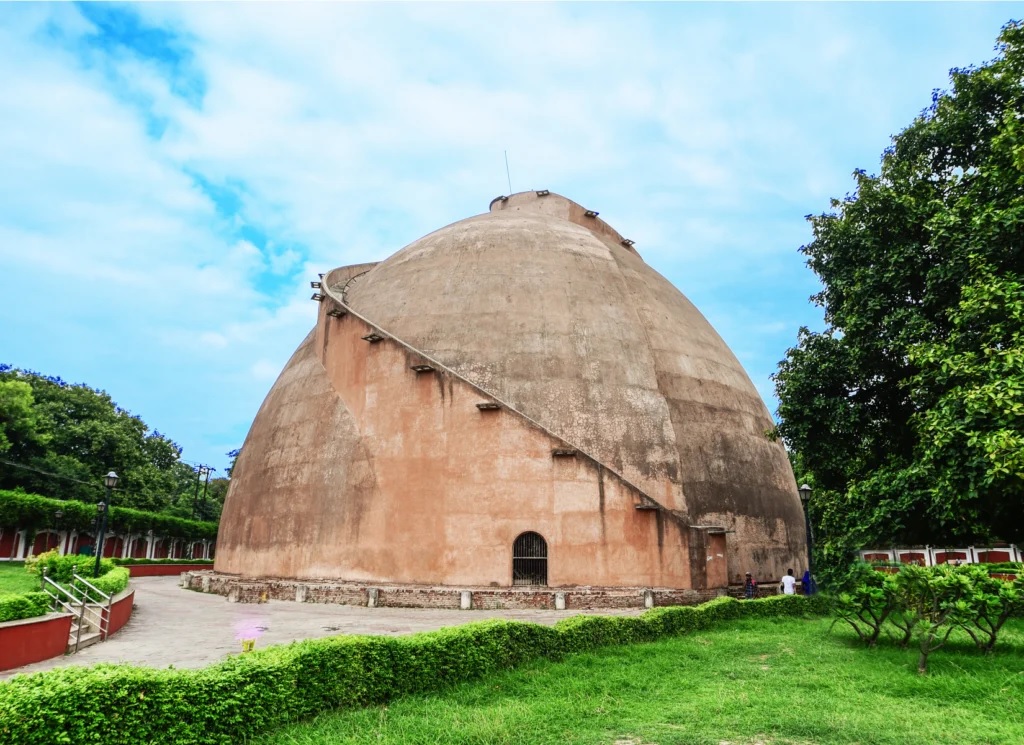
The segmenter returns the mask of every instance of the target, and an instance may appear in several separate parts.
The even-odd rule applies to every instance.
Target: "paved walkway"
[[[63,656],[1,673],[0,677],[70,665],[89,665],[100,662],[129,663],[137,666],[191,668],[207,666],[241,650],[240,638],[258,637],[257,648],[303,639],[345,634],[401,635],[492,618],[504,618],[550,625],[581,611],[527,610],[471,610],[379,608],[272,601],[257,605],[228,603],[224,597],[180,589],[177,577],[134,578],[131,583],[136,589],[135,608],[130,622],[106,642],[96,644],[73,655]],[[602,615],[638,615],[642,610],[594,610]]]

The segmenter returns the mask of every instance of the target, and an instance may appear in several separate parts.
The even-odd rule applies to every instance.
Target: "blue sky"
[[[883,150],[947,82],[949,69],[990,60],[1000,27],[1023,8],[1012,4],[414,4],[0,4],[0,361],[105,389],[122,405],[183,446],[183,458],[224,468],[227,451],[239,446],[275,376],[315,320],[307,281],[334,266],[384,258],[423,234],[486,209],[491,197],[508,192],[503,152],[508,151],[513,191],[547,187],[596,210],[699,307],[734,350],[773,411],[771,375],[801,325],[821,328],[821,313],[807,301],[818,285],[796,250],[811,237],[804,215],[827,210],[829,199],[847,194],[855,167],[875,172]]]

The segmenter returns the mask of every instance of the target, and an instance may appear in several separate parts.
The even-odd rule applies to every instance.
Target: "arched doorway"
[[[545,539],[536,532],[524,532],[515,539],[513,550],[513,585],[547,585],[548,570],[547,557],[547,545]]]

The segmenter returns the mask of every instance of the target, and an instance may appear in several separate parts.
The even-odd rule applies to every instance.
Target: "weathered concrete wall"
[[[480,411],[475,404],[489,400],[458,379],[438,372],[417,373],[410,368],[423,360],[388,339],[373,345],[361,338],[374,329],[350,315],[335,319],[322,314],[315,333],[307,339],[273,389],[242,450],[224,509],[215,569],[250,577],[336,578],[422,584],[510,585],[512,543],[523,531],[538,531],[549,543],[548,582],[550,586],[605,585],[686,587],[690,584],[686,534],[675,521],[657,512],[635,510],[639,496],[586,458],[551,456],[563,443],[507,411]]]
[[[665,506],[699,525],[717,525],[730,529],[728,573],[735,582],[751,567],[766,575],[780,576],[788,565],[798,565],[805,550],[802,512],[784,446],[765,437],[774,422],[739,362],[695,306],[634,252],[618,244],[619,236],[597,218],[585,218],[581,206],[555,194],[540,197],[529,191],[492,204],[492,213],[460,221],[414,242],[368,272],[348,294],[348,302],[363,315],[499,397],[623,475]]]
[[[568,199],[529,192],[493,202],[491,213],[455,223],[415,242],[383,262],[333,270],[322,280],[359,314],[472,382],[472,386],[445,372],[414,373],[409,367],[424,360],[390,338],[373,345],[359,338],[375,329],[351,314],[330,318],[333,301],[323,302],[316,328],[296,352],[260,410],[237,463],[222,518],[216,569],[251,577],[337,578],[396,583],[509,585],[512,542],[521,531],[537,531],[549,542],[549,585],[660,586],[702,590],[740,581],[747,569],[761,576],[780,576],[787,566],[800,567],[805,548],[801,508],[785,450],[765,437],[772,420],[737,359],[693,305],[628,247],[616,231]],[[522,412],[479,411],[474,404],[486,399],[473,384]],[[551,450],[567,443],[594,457],[552,458]],[[639,495],[617,473],[665,508],[636,511]],[[730,531],[727,537],[706,530],[710,525]]]

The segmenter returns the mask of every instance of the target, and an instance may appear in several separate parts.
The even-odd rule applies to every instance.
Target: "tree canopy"
[[[171,511],[186,516],[190,513],[180,502],[191,505],[196,474],[190,466],[180,460],[181,448],[158,431],[152,431],[140,418],[117,406],[107,393],[82,384],[69,384],[57,377],[49,377],[0,364],[0,460],[0,489],[16,489],[59,498],[95,502],[103,497],[102,476],[112,469],[121,477],[113,503],[125,507],[156,512]]]
[[[1016,20],[1002,28],[993,62],[950,72],[951,88],[933,93],[931,106],[891,141],[877,175],[855,171],[855,193],[831,202],[831,211],[809,217],[814,240],[800,249],[824,286],[813,299],[824,310],[826,329],[818,334],[804,327],[775,375],[780,433],[806,471],[796,474],[816,487],[813,515],[825,561],[874,542],[941,542],[1024,538],[1024,110],[1024,24]]]

